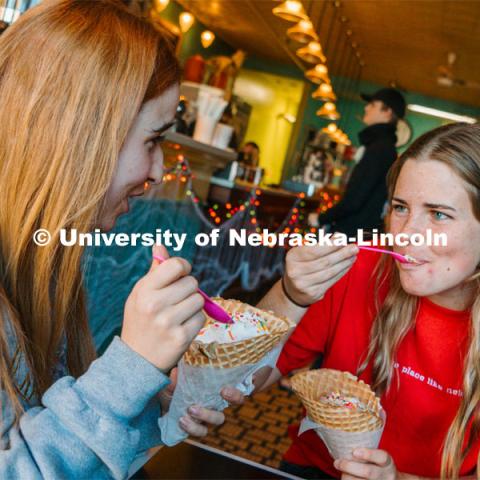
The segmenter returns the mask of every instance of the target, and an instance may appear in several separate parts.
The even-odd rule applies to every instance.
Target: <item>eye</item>
[[[165,135],[160,135],[151,139],[151,143],[152,141],[154,145],[156,145],[161,144],[165,139],[166,138]]]
[[[440,221],[454,218],[438,210],[432,210],[431,212],[435,220]]]
[[[155,147],[161,144],[165,139],[165,135],[159,135],[157,136],[152,138],[147,142],[147,146],[149,150],[151,150]]]
[[[408,210],[406,206],[399,204],[392,204],[392,210],[397,213],[402,214],[407,213],[407,209]]]

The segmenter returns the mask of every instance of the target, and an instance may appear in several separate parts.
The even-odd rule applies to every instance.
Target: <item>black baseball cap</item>
[[[398,118],[402,118],[405,116],[406,106],[406,102],[404,96],[397,90],[393,88],[384,88],[379,90],[373,94],[367,94],[361,93],[360,95],[363,100],[369,102],[377,100],[382,101],[386,105],[392,109],[392,110]]]

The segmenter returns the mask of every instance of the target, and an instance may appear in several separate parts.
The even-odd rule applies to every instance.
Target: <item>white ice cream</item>
[[[200,331],[195,340],[204,343],[210,343],[214,342],[221,343],[229,343],[243,340],[269,333],[266,323],[261,316],[253,312],[247,311],[246,312],[236,313],[232,316],[234,324],[224,324],[208,320],[205,326]]]

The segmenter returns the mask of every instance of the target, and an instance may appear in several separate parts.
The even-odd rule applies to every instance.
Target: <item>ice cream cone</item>
[[[294,327],[293,323],[285,317],[277,315],[272,312],[262,310],[236,300],[227,300],[220,298],[212,299],[232,315],[238,312],[250,311],[260,316],[267,326],[268,333],[257,336],[244,340],[228,343],[219,343],[215,342],[207,344],[197,341],[193,342],[183,358],[188,365],[200,367],[205,366],[210,366],[224,368],[232,368],[237,366],[256,363],[268,352],[274,348]]]
[[[352,374],[329,369],[305,371],[294,375],[291,380],[293,389],[302,401],[306,409],[308,417],[302,426],[301,432],[313,427],[324,442],[334,458],[342,458],[350,456],[353,449],[358,447],[371,448],[377,448],[382,434],[385,422],[385,414],[382,409],[378,398],[369,386]],[[321,397],[328,396],[332,392],[338,392],[343,396],[357,399],[360,403],[358,408],[343,406],[333,405],[320,400]]]

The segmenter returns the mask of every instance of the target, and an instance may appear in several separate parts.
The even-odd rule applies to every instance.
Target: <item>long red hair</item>
[[[18,412],[21,408],[18,396],[34,392],[41,395],[51,384],[54,369],[63,341],[67,341],[67,362],[70,373],[75,376],[82,374],[95,356],[87,321],[81,271],[82,247],[60,247],[58,240],[60,228],[88,231],[97,224],[97,217],[114,172],[120,151],[129,129],[144,102],[159,95],[179,80],[180,72],[169,37],[128,11],[119,0],[45,0],[42,4],[29,10],[0,37],[0,308],[0,382]],[[47,229],[53,237],[48,246],[37,247],[32,240],[33,234],[39,228]],[[26,360],[30,370],[29,378],[20,385],[15,376],[20,355]],[[15,337],[16,349],[11,351],[10,330]]]

